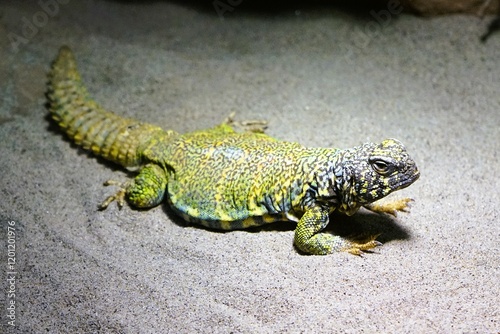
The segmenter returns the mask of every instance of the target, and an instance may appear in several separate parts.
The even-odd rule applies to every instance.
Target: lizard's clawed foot
[[[264,133],[264,132],[267,127],[268,122],[264,120],[256,120],[238,121],[234,120],[235,112],[232,112],[224,121],[223,123],[230,125],[232,127],[236,127],[246,132],[260,133]]]
[[[103,201],[99,207],[100,210],[104,210],[114,201],[116,201],[118,206],[120,209],[124,206],[125,202],[125,198],[126,192],[128,186],[128,182],[122,183],[117,181],[111,180],[109,180],[104,183],[105,186],[111,186],[109,185],[117,186],[120,188],[115,194],[108,197]]]
[[[409,207],[408,203],[414,201],[413,199],[409,198],[402,198],[380,203],[374,202],[364,207],[374,212],[381,213],[386,213],[395,216],[398,211],[403,212],[409,212]]]
[[[364,238],[366,239],[361,242],[355,242],[353,241],[343,250],[351,254],[359,256],[362,256],[365,251],[369,251],[372,249],[383,245],[382,243],[376,240],[375,239],[381,234],[376,234],[378,235],[371,236],[368,238]]]

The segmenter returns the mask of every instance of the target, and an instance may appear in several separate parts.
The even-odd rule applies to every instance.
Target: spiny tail
[[[48,91],[47,95],[52,117],[75,143],[92,152],[107,159],[127,167],[139,166],[143,163],[141,155],[142,149],[152,138],[168,134],[159,127],[131,119],[124,118],[105,110],[89,97],[87,90],[83,84],[76,66],[76,62],[72,52],[67,46],[63,46],[52,66],[49,76]]]

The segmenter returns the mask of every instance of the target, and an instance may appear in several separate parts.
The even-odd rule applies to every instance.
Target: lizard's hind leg
[[[233,112],[224,120],[223,124],[228,125],[232,128],[237,128],[242,130],[243,131],[247,132],[260,133],[264,133],[267,128],[267,126],[268,122],[264,120],[254,120],[238,121],[234,120],[235,112]]]
[[[100,205],[100,209],[106,209],[109,204],[116,200],[119,207],[122,207],[124,203],[125,198],[131,206],[143,209],[153,207],[161,203],[163,199],[168,181],[168,177],[166,171],[158,165],[154,164],[148,164],[142,168],[134,180],[129,181],[122,184],[115,181],[109,181],[104,184],[107,185],[118,185],[120,188],[115,195],[110,196]]]

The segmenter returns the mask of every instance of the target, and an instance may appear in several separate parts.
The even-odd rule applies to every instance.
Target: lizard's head
[[[342,180],[341,184],[342,202],[344,206],[344,210],[348,212],[362,205],[370,203],[382,198],[394,191],[407,187],[417,180],[420,174],[415,163],[408,154],[404,146],[398,141],[394,139],[387,139],[378,144],[370,143],[345,151],[344,162],[342,165]]]

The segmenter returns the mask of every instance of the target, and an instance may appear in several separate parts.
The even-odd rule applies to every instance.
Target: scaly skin
[[[173,131],[166,131],[156,126],[121,117],[105,110],[89,97],[78,73],[73,55],[68,47],[62,47],[49,75],[48,98],[52,117],[75,143],[100,156],[126,167],[140,167],[139,172],[135,179],[125,183],[117,193],[104,201],[101,208],[106,208],[115,199],[121,207],[125,199],[134,207],[147,208],[159,205],[166,196],[173,209],[185,219],[211,228],[228,230],[245,228],[281,220],[297,221],[294,242],[298,249],[308,254],[327,254],[339,251],[347,251],[356,255],[380,245],[375,236],[360,242],[322,232],[329,222],[329,216],[334,210],[351,216],[362,206],[376,212],[394,213],[407,210],[408,198],[384,204],[372,203],[394,191],[409,186],[419,177],[419,171],[401,143],[393,138],[377,143],[367,143],[354,148],[343,150],[332,148],[307,148],[295,143],[280,141],[262,133],[250,132],[238,133],[234,131],[234,122],[230,119],[216,127],[181,135]]]

